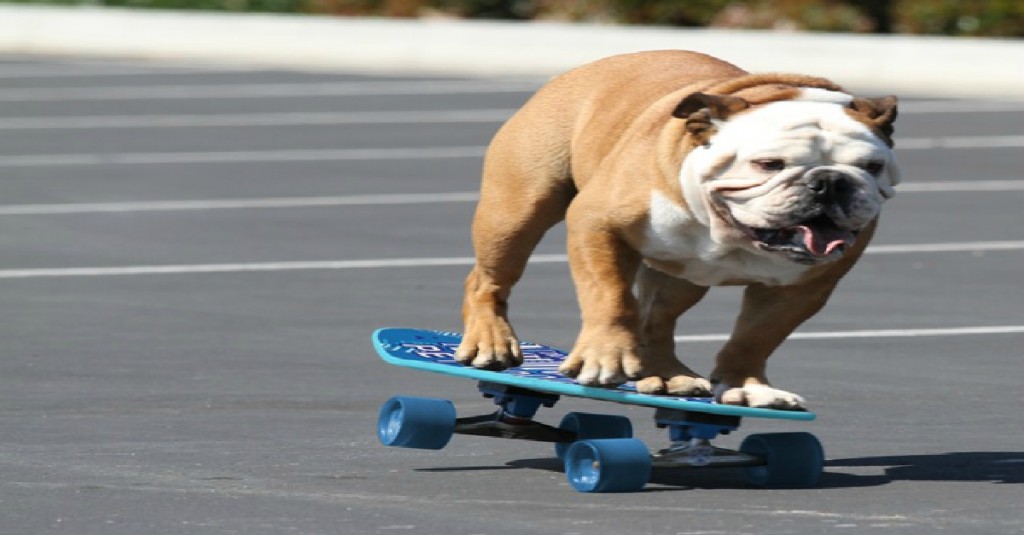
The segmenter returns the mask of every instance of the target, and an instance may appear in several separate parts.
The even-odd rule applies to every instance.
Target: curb
[[[0,53],[59,54],[241,63],[256,65],[385,73],[469,75],[547,76],[608,55],[651,49],[690,49],[712,54],[754,72],[785,71],[823,76],[858,90],[940,96],[1024,98],[1024,78],[1017,67],[1024,54],[1024,41],[916,36],[887,36],[633,27],[545,22],[522,23],[439,20],[398,20],[284,15],[207,13],[76,7],[0,6]]]

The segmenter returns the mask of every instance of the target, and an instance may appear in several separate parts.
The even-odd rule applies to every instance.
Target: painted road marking
[[[141,128],[206,127],[263,126],[297,126],[428,123],[433,124],[456,123],[496,123],[504,121],[514,113],[515,109],[481,109],[477,110],[435,110],[413,111],[269,113],[247,114],[192,114],[162,115],[41,117],[0,118],[0,130],[53,130]]]
[[[227,84],[205,84],[85,87],[72,88],[54,87],[20,88],[0,90],[0,102],[15,102],[161,100],[263,98],[357,96],[456,94],[533,92],[541,85],[540,79],[509,79],[505,80],[439,80],[391,81],[361,81],[305,83]]]
[[[471,266],[475,260],[471,257],[435,257],[431,258],[410,258],[274,262],[133,266],[12,269],[0,270],[0,279],[132,275],[210,273],[255,272],[313,270],[375,269],[392,268],[454,266]],[[987,252],[1024,250],[1024,241],[987,241],[925,244],[879,245],[868,247],[866,254],[881,254],[885,255],[960,252]],[[563,254],[538,254],[531,257],[530,263],[567,263],[567,256]]]
[[[243,151],[182,152],[132,153],[63,154],[11,155],[0,156],[0,167],[24,167],[153,164],[225,163],[363,160],[462,158],[478,158],[484,155],[487,146],[473,146],[402,148],[320,149]],[[971,137],[905,138],[899,140],[901,150],[1004,148],[1024,147],[1024,136],[977,136]]]
[[[1017,334],[1024,333],[1024,325],[1018,326],[989,326],[932,328],[834,331],[804,332],[796,332],[790,335],[786,340],[817,340],[832,339],[914,337],[958,336],[1004,334]],[[683,335],[675,336],[676,342],[718,342],[727,341],[731,335],[725,333],[718,334],[692,335]]]
[[[479,196],[476,191],[456,192],[330,196],[284,197],[237,199],[213,199],[119,202],[0,205],[0,215],[32,215],[175,211],[230,209],[325,207],[338,206],[393,205],[476,202]],[[983,181],[914,182],[897,186],[900,193],[991,192],[1024,191],[1024,180],[991,180]]]

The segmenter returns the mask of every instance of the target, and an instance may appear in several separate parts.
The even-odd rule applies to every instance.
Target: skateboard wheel
[[[408,448],[438,450],[443,448],[449,441],[454,432],[456,421],[456,412],[452,403],[447,400],[415,397],[404,397],[396,396],[385,402],[381,408],[378,421],[378,437],[383,445]]]
[[[739,447],[741,452],[761,457],[766,463],[762,466],[755,466],[746,468],[747,479],[750,484],[761,487],[810,487],[816,484],[823,470],[824,462],[824,452],[821,444],[812,434],[801,432],[787,433],[757,434],[748,436]]]
[[[633,434],[631,422],[628,418],[620,416],[574,412],[570,412],[564,417],[559,425],[560,429],[576,433],[576,441],[592,439],[619,438],[632,438]],[[558,458],[564,461],[566,453],[573,443],[556,443],[555,448]]]
[[[649,479],[651,470],[651,457],[643,441],[631,438],[619,438],[617,439],[599,439],[579,441],[572,444],[566,453],[565,468],[568,482],[576,491],[591,493],[624,492],[633,492],[641,490]]]

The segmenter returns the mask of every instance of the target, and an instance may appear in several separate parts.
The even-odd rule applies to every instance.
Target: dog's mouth
[[[762,250],[783,253],[792,261],[803,264],[816,264],[836,258],[856,242],[858,231],[842,229],[827,215],[823,214],[792,226],[774,229],[750,228],[755,246]]]

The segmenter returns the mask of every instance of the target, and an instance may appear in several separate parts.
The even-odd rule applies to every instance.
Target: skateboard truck
[[[738,429],[742,418],[738,417],[668,409],[656,409],[655,420],[658,428],[668,428],[671,445],[651,456],[653,465],[661,467],[754,466],[765,464],[760,457],[713,446],[710,440]],[[499,408],[496,412],[477,416],[456,419],[454,433],[459,434],[570,444],[578,439],[577,432],[544,424],[532,419],[541,407],[554,407],[560,396],[480,380],[478,390],[487,398],[491,398]]]
[[[720,435],[726,435],[740,427],[741,417],[658,408],[654,417],[657,427],[668,429],[671,444],[669,448],[659,450],[657,454],[652,455],[652,465],[659,467],[742,467],[759,466],[765,464],[763,458],[745,453],[713,446],[711,440]]]
[[[493,398],[494,403],[500,407],[496,412],[483,415],[456,419],[454,433],[459,434],[520,439],[547,442],[564,443],[576,441],[576,433],[537,422],[532,419],[540,407],[552,407],[561,397],[557,395],[538,392],[516,387],[484,381],[479,381],[478,388],[485,398]]]

